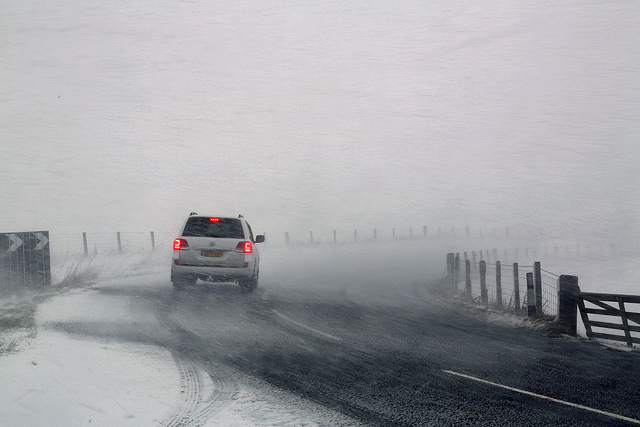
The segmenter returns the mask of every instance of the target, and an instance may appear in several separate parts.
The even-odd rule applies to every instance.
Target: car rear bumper
[[[227,268],[204,266],[197,266],[181,265],[172,267],[172,277],[183,276],[189,275],[204,279],[209,279],[215,281],[221,281],[243,279],[252,277],[254,270],[254,265],[250,265],[245,268]]]

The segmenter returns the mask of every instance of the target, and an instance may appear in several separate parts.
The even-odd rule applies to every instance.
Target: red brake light
[[[210,222],[218,222],[221,220],[218,218],[210,218],[210,220],[209,218]]]
[[[236,252],[243,253],[252,253],[252,243],[249,241],[242,241],[244,242],[239,242],[236,248]]]
[[[185,239],[177,238],[174,241],[173,249],[176,250],[184,250],[189,249],[189,246],[186,240]]]

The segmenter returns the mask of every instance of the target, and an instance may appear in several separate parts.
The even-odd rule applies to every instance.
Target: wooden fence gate
[[[599,338],[626,342],[628,346],[633,346],[634,343],[640,344],[640,313],[629,311],[628,304],[640,304],[640,296],[614,294],[592,293],[579,292],[578,305],[588,338]],[[600,332],[594,332],[593,327],[623,331],[624,335],[618,335],[610,333]],[[610,321],[598,320],[589,317],[590,314],[599,319],[603,316],[613,317],[619,319],[620,323],[615,323]],[[591,305],[588,308],[587,303]],[[634,323],[632,326],[630,322]]]

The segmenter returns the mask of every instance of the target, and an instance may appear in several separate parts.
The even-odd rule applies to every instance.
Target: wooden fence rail
[[[640,296],[625,295],[617,294],[590,293],[580,292],[578,300],[578,305],[588,338],[600,338],[626,342],[628,346],[633,346],[634,343],[640,344],[640,335],[636,335],[631,333],[640,333],[640,313],[629,311],[627,304],[640,304]],[[589,317],[589,315],[614,317],[620,319],[622,323],[616,323],[598,320]],[[601,332],[594,332],[593,327],[623,331],[625,335],[619,335]],[[599,308],[587,307],[585,302],[589,303]],[[636,325],[629,325],[631,321]]]

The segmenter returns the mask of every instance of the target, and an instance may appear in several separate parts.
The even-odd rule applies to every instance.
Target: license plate
[[[205,257],[222,257],[224,253],[222,251],[204,250],[202,252],[202,256]]]

